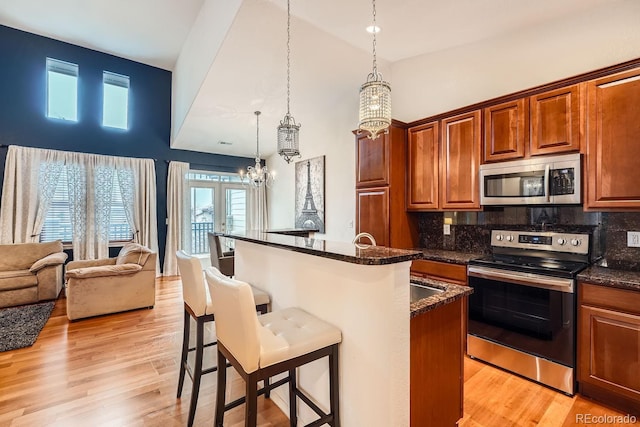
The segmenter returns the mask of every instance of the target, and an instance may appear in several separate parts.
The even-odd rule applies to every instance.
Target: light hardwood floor
[[[179,280],[159,279],[155,308],[69,322],[66,317],[64,297],[58,300],[53,313],[35,344],[29,348],[0,353],[0,426],[62,426],[186,426],[191,382],[187,378],[181,400],[175,399],[182,328],[182,300]],[[566,396],[468,358],[465,362],[465,415],[459,425],[463,427],[553,426],[576,426],[576,414],[615,415],[619,413],[582,398]],[[215,373],[203,377],[195,422],[195,426],[212,426],[214,413]],[[283,427],[289,425],[287,417],[270,401],[260,397],[258,425]],[[243,426],[243,405],[225,414],[225,426]],[[234,372],[227,401],[243,394],[244,383]],[[213,350],[206,359],[212,362],[214,355]],[[348,404],[341,409],[348,412]]]

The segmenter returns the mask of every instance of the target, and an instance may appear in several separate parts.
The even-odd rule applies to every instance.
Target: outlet
[[[349,228],[353,228],[354,226],[354,221],[352,220],[348,222],[347,227]]]
[[[445,224],[444,223],[443,228],[444,235],[450,235],[451,233],[451,228],[450,224]]]
[[[640,232],[628,231],[627,234],[627,246],[630,247],[640,247]]]

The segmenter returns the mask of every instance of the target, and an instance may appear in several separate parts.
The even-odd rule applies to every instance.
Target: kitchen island
[[[379,247],[358,246],[349,243],[254,232],[243,234],[228,234],[224,236],[235,239],[235,276],[271,294],[272,311],[295,305],[341,328],[343,338],[340,347],[340,394],[341,422],[344,427],[370,427],[409,426],[410,330],[410,312],[409,287],[411,261],[420,257],[420,252]],[[300,387],[310,394],[322,409],[328,409],[328,365],[325,359],[300,368],[298,378]],[[288,391],[285,386],[271,392],[272,400],[288,415]],[[300,421],[307,424],[316,417],[301,403],[298,407]]]

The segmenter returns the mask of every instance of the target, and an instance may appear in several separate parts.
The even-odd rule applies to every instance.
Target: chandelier
[[[358,132],[364,131],[369,133],[368,138],[375,139],[381,132],[386,132],[391,123],[391,88],[388,82],[384,81],[381,73],[377,72],[376,47],[376,33],[380,30],[376,25],[376,17],[375,0],[372,0],[373,10],[373,25],[372,29],[373,37],[373,71],[368,75],[367,80],[360,88],[359,109],[359,119]]]
[[[255,111],[256,119],[256,149],[255,166],[248,166],[245,171],[240,172],[242,183],[246,186],[257,189],[263,187],[270,187],[274,179],[274,173],[268,170],[267,166],[262,166],[259,151],[259,119],[260,111]]]
[[[301,157],[299,149],[299,130],[301,125],[296,123],[294,118],[290,113],[290,0],[287,3],[287,112],[277,129],[278,153],[289,164],[295,156]]]

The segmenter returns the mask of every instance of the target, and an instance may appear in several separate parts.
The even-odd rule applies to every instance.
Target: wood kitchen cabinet
[[[581,85],[572,85],[566,87],[534,95],[529,98],[530,108],[530,138],[529,151],[531,156],[575,152],[580,151],[581,117]]]
[[[389,187],[381,187],[361,189],[356,190],[357,205],[356,206],[356,215],[358,227],[358,232],[365,231],[373,235],[376,240],[377,245],[384,246],[390,246],[389,207]]]
[[[503,103],[488,107],[484,109],[484,162],[490,162],[519,159],[525,157],[525,145],[528,140],[528,128],[529,120],[528,103],[526,98],[522,98],[516,100]]]
[[[408,198],[407,209],[419,211],[426,210],[480,210],[478,173],[481,155],[481,118],[480,109],[471,112],[446,118],[439,122],[434,122],[410,128],[408,132],[408,145],[409,149],[407,190]]]
[[[431,426],[446,427],[454,427],[463,415],[463,354],[462,341],[460,337],[463,301],[465,297],[416,316],[410,320],[410,426],[415,427]]]
[[[582,394],[640,416],[640,292],[596,285],[580,282],[579,288],[578,329],[578,373],[579,389]]]
[[[356,136],[356,187],[377,186],[389,185],[390,151],[390,134],[383,134],[372,140],[368,138],[367,133],[363,133]]]
[[[405,180],[407,156],[406,128],[394,121],[387,134],[383,134],[372,140],[363,134],[356,134],[356,233],[367,232],[373,235],[378,245],[399,248],[411,248],[416,247],[417,231],[417,219],[406,212],[406,203]]]
[[[434,210],[439,208],[439,179],[440,175],[439,162],[439,127],[438,122],[433,122],[423,125],[408,129],[408,157],[407,180],[407,209],[414,210]]]
[[[566,153],[579,151],[581,146],[581,92],[583,86],[576,84],[484,108],[484,162],[491,162],[520,159],[532,156]]]
[[[631,70],[587,82],[587,174],[587,193],[585,209],[598,210],[619,210],[640,208],[640,169],[637,162],[640,157],[640,68]]]
[[[470,112],[442,120],[442,135],[440,195],[440,207],[444,210],[480,210],[479,172],[481,143],[481,119],[480,110]]]
[[[455,264],[438,261],[420,259],[412,261],[411,270],[412,275],[444,281],[455,284],[465,286],[467,285],[467,270],[466,265]]]

